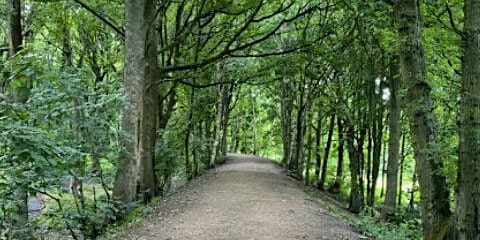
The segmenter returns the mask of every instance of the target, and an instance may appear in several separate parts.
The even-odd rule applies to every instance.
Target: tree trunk
[[[402,133],[402,141],[400,159],[400,171],[398,191],[398,198],[397,205],[400,206],[401,206],[402,198],[403,178],[404,170],[405,150],[405,133]]]
[[[123,115],[122,129],[127,136],[121,140],[126,152],[118,167],[113,190],[113,196],[124,203],[131,203],[137,198],[137,184],[146,201],[155,194],[156,187],[153,160],[154,162],[154,144],[155,140],[157,115],[156,108],[156,88],[151,86],[156,73],[156,40],[154,25],[155,14],[154,1],[150,0],[140,0],[138,1],[125,1],[126,23],[125,30],[125,68],[124,73],[125,103]]]
[[[253,127],[253,154],[256,155],[257,155],[258,151],[257,134],[257,124],[256,105],[256,97],[252,91],[251,99],[252,101],[252,109]]]
[[[318,186],[319,189],[323,190],[325,184],[328,165],[329,154],[333,135],[335,123],[335,113],[333,113],[330,118],[330,122],[329,127],[325,151],[321,173],[321,177]]]
[[[457,221],[458,239],[463,240],[476,240],[480,239],[480,116],[480,20],[480,0],[465,0],[464,11],[465,23],[463,39],[464,55],[462,64],[463,68],[460,108],[460,133],[458,171]]]
[[[311,165],[312,145],[312,112],[309,106],[309,109],[307,113],[306,124],[307,145],[307,155],[305,165],[305,183],[307,186],[310,185],[310,171]]]
[[[222,163],[225,161],[228,149],[227,139],[228,137],[228,129],[230,114],[230,106],[233,95],[233,93],[235,86],[234,84],[228,84],[223,89],[224,93],[222,94],[223,98],[222,100],[223,102],[222,107],[223,105],[222,116],[222,127],[221,148],[221,159],[220,159]]]
[[[441,174],[443,167],[439,155],[436,149],[438,145],[432,102],[430,95],[430,87],[426,80],[424,53],[422,39],[422,30],[420,17],[419,2],[416,0],[398,0],[396,4],[399,37],[400,53],[400,75],[406,89],[406,96],[405,100],[406,108],[406,112],[409,117],[411,135],[416,161],[416,169],[420,186],[423,232],[424,239],[446,239],[451,231],[450,221],[451,215],[449,203],[449,192],[447,183],[445,177]]]
[[[315,135],[316,139],[315,146],[316,163],[315,172],[315,179],[319,180],[320,176],[321,162],[321,155],[320,146],[322,135],[322,130],[321,132],[322,124],[322,119],[320,115],[320,110],[319,112],[319,118],[317,121],[317,125]]]
[[[382,145],[383,131],[383,107],[379,106],[376,111],[376,118],[374,119],[373,134],[373,145],[372,160],[371,179],[371,183],[370,190],[368,198],[368,206],[373,208],[375,203],[375,196],[376,188],[380,167],[380,162]]]
[[[217,107],[216,115],[215,126],[215,135],[213,144],[212,153],[210,160],[209,166],[210,168],[214,168],[218,160],[220,151],[220,144],[222,133],[221,133],[223,110],[223,95],[222,97],[223,92],[221,88],[223,87],[221,86],[217,88],[218,92]]]
[[[387,164],[387,157],[386,155],[388,150],[387,145],[389,144],[383,144],[382,157],[382,162],[381,177],[382,181],[381,182],[381,187],[380,198],[384,198],[386,185]],[[386,133],[388,130],[388,126],[385,130]]]
[[[337,117],[337,121],[338,141],[339,141],[338,148],[338,157],[336,173],[335,180],[330,189],[330,193],[331,192],[335,194],[341,193],[340,192],[343,181],[343,164],[344,158],[343,160],[344,153],[345,133],[344,135],[342,119],[339,117]]]
[[[368,118],[371,123],[371,125],[372,126],[368,127],[367,134],[367,161],[365,174],[366,180],[367,192],[366,197],[367,201],[367,205],[370,206],[370,198],[372,190],[372,178],[371,180],[372,174],[372,157],[373,137],[373,133],[375,126],[374,117]],[[374,106],[372,106],[371,107],[372,103],[370,103],[371,108],[374,108]],[[369,111],[373,112],[372,110]]]
[[[398,187],[397,188],[398,178],[399,152],[401,133],[401,124],[400,117],[401,111],[400,86],[400,79],[396,77],[392,77],[389,82],[390,95],[389,106],[389,126],[388,158],[387,177],[387,184],[385,200],[382,210],[382,218],[387,219],[396,213],[396,203]]]
[[[354,126],[349,126],[347,133],[347,138],[349,157],[350,162],[349,166],[351,174],[351,185],[349,205],[349,211],[353,213],[360,213],[363,207],[362,193],[360,188],[362,183],[361,178],[361,172],[360,165],[362,156],[360,152],[364,149],[360,149],[359,142],[355,137],[355,130]]]
[[[16,183],[12,184],[13,194],[13,210],[11,218],[11,236],[15,239],[26,239],[30,237],[28,229],[28,184],[28,179],[22,179],[21,183]],[[21,0],[9,0],[7,8],[9,11],[8,25],[9,57],[11,58],[15,57],[22,48],[23,41],[21,19]],[[28,100],[29,94],[29,83],[24,83],[19,86],[13,87],[13,101],[19,104],[23,104]],[[23,145],[19,142],[14,142],[15,145],[11,147],[17,147]]]
[[[184,142],[185,165],[185,174],[188,181],[189,181],[193,178],[195,170],[194,169],[194,163],[195,159],[192,159],[192,162],[190,162],[190,136],[192,131],[194,131],[193,129],[195,125],[193,117],[193,110],[195,107],[195,100],[194,102],[195,94],[195,88],[191,87],[190,102],[190,106],[188,118],[188,125],[185,133]],[[193,146],[193,152],[195,152],[195,146]],[[195,80],[192,81],[195,83]],[[195,153],[192,154],[195,155]]]
[[[297,113],[295,127],[295,137],[292,150],[292,155],[288,170],[290,175],[298,179],[302,179],[302,172],[303,168],[301,165],[301,161],[303,161],[304,147],[304,115],[305,109],[304,105],[305,85],[305,79],[298,85],[298,91],[300,94],[299,99],[297,105]]]

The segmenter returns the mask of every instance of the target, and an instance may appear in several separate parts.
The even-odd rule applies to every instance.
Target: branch
[[[248,58],[252,57],[253,58],[257,58],[273,56],[277,56],[284,55],[299,51],[300,50],[304,48],[302,47],[297,47],[299,48],[295,48],[281,51],[275,52],[268,52],[256,54],[243,54],[239,55],[235,54],[231,54],[229,55],[230,57],[239,58]]]
[[[10,98],[9,98],[5,95],[0,93],[0,100],[2,100],[8,102],[8,103],[11,102]]]
[[[124,30],[117,26],[109,20],[103,16],[101,15],[89,6],[84,3],[80,0],[72,0],[75,2],[98,18],[103,22],[113,29],[116,32],[124,39],[125,38],[125,34]]]
[[[216,55],[203,61],[199,63],[183,64],[162,67],[161,70],[164,73],[194,69],[201,67],[206,66],[234,53],[235,52],[242,50],[260,43],[268,39],[272,36],[277,33],[280,28],[284,25],[292,22],[314,11],[322,9],[318,7],[312,7],[300,12],[299,12],[294,16],[290,18],[282,20],[274,27],[257,39],[253,40],[242,45],[236,47],[232,49],[229,48],[233,42],[235,38],[228,42],[225,48]],[[245,31],[249,23],[247,22],[247,24],[242,26]],[[237,32],[234,36],[238,36],[242,33]],[[255,11],[256,12],[250,16],[253,17],[259,11]],[[248,19],[247,21],[253,21],[253,19]],[[330,7],[331,5],[327,6]]]
[[[445,2],[447,13],[448,11],[448,14],[451,26],[454,32],[460,35],[461,36],[463,36],[463,32],[457,28],[453,15],[453,13],[448,3],[449,2]]]

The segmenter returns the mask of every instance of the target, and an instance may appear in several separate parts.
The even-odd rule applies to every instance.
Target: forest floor
[[[193,181],[178,192],[167,197],[160,201],[151,215],[119,235],[116,239],[147,240],[184,240],[188,239],[203,240],[248,240],[327,239],[332,240],[341,239],[368,239],[353,231],[348,224],[341,220],[336,218],[324,207],[311,200],[300,183],[285,176],[280,167],[274,164],[271,160],[253,156],[230,154],[225,164]]]

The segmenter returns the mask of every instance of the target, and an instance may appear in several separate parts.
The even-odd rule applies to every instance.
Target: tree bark
[[[258,154],[258,150],[257,133],[257,122],[256,103],[256,97],[252,91],[251,95],[252,105],[252,110],[253,126],[253,130],[252,128],[253,134],[253,155],[257,155]]]
[[[291,92],[292,91],[291,86],[290,79],[284,78],[282,82],[281,107],[282,118],[281,116],[282,133],[283,155],[282,163],[285,169],[289,166],[291,160],[292,148],[292,118],[293,100]]]
[[[302,167],[304,152],[304,115],[306,110],[304,106],[305,92],[305,78],[303,78],[302,83],[299,83],[298,88],[299,95],[299,99],[297,105],[297,112],[295,128],[295,137],[293,146],[292,151],[292,155],[291,160],[289,166],[289,171],[288,171],[291,176],[296,178],[300,180],[302,179],[302,175],[303,167]]]
[[[304,181],[307,186],[310,185],[310,170],[311,166],[312,146],[312,139],[313,141],[312,134],[312,115],[311,106],[309,102],[309,107],[306,118],[305,122],[306,122],[305,126],[306,130],[307,140],[307,153],[305,165],[305,177]]]
[[[396,2],[397,24],[399,36],[400,56],[400,75],[406,90],[405,105],[406,103],[406,112],[409,118],[412,143],[414,150],[421,197],[421,204],[423,231],[423,235],[424,239],[446,239],[451,231],[450,220],[451,214],[449,203],[449,192],[447,183],[445,177],[440,173],[443,166],[436,148],[438,143],[432,103],[430,95],[430,87],[426,80],[425,60],[422,39],[422,30],[418,0],[399,0]]]
[[[343,136],[345,136],[343,128],[343,123],[341,118],[337,116],[337,122],[338,142],[339,140],[338,149],[338,157],[336,173],[335,180],[330,189],[330,193],[331,192],[335,194],[341,193],[340,192],[343,181],[343,176],[344,146],[345,140],[344,142],[345,137]]]
[[[389,102],[389,126],[388,158],[387,177],[387,184],[385,200],[382,210],[382,218],[387,219],[396,213],[396,205],[398,186],[397,188],[398,178],[399,152],[401,133],[401,124],[400,117],[401,111],[400,86],[400,79],[392,74],[393,77],[389,80],[390,97]]]
[[[349,157],[350,162],[349,166],[351,174],[351,179],[349,207],[349,211],[353,213],[360,213],[363,208],[363,195],[361,189],[362,182],[361,177],[361,167],[360,167],[362,155],[363,148],[359,141],[364,141],[356,138],[355,133],[355,127],[352,125],[348,127],[347,134],[347,138]]]
[[[11,236],[15,239],[26,239],[30,237],[28,229],[28,185],[27,179],[22,179],[21,183],[16,183],[12,184],[14,202],[13,203],[13,210],[11,218]],[[21,0],[7,0],[7,9],[9,10],[8,25],[9,57],[12,58],[16,56],[22,48],[23,41],[21,19]],[[29,94],[29,90],[28,83],[24,83],[20,86],[15,86],[12,90],[14,103],[23,104],[28,100]],[[21,146],[21,142],[17,142],[13,147]],[[22,160],[21,156],[18,157]]]
[[[216,115],[215,122],[215,132],[213,146],[212,150],[212,154],[210,158],[209,166],[210,168],[214,168],[216,163],[218,163],[218,162],[221,157],[220,155],[221,151],[222,132],[222,128],[224,105],[224,96],[222,96],[226,93],[222,90],[225,86],[222,84],[217,87],[216,91],[218,92],[217,103]],[[222,76],[221,67],[218,68],[219,73],[218,71],[219,76],[218,79],[222,79]]]
[[[156,192],[154,161],[154,147],[156,132],[157,103],[156,88],[151,86],[158,68],[156,61],[156,31],[153,27],[155,18],[154,0],[140,0],[138,1],[125,1],[126,20],[124,85],[125,91],[125,104],[123,114],[122,128],[127,136],[121,140],[125,150],[123,158],[117,169],[113,192],[113,196],[124,203],[131,203],[137,198],[137,184],[139,184],[139,189],[145,200],[149,200]]]
[[[335,113],[333,113],[330,118],[330,121],[328,133],[324,156],[323,159],[323,163],[321,173],[321,177],[318,186],[319,189],[323,190],[325,184],[328,165],[329,154],[333,135],[335,123]]]
[[[315,156],[316,160],[315,175],[315,179],[319,180],[320,176],[321,162],[322,162],[321,155],[320,146],[322,135],[322,129],[321,131],[322,125],[322,118],[320,115],[320,110],[319,112],[319,118],[317,121],[317,125],[315,135]]]
[[[383,131],[383,107],[378,105],[376,112],[376,116],[374,120],[373,133],[372,132],[373,138],[373,145],[372,160],[371,179],[371,183],[370,190],[368,198],[368,206],[373,208],[375,203],[375,196],[376,188],[380,167],[380,162],[382,145]]]
[[[405,150],[405,133],[401,133],[402,135],[401,153],[400,156],[400,171],[398,191],[398,198],[397,205],[400,206],[401,206],[402,198],[403,177],[404,171]]]
[[[228,150],[228,144],[227,140],[228,136],[228,129],[230,117],[230,110],[231,112],[230,106],[233,95],[233,92],[235,88],[235,84],[226,84],[223,89],[224,93],[222,94],[223,98],[222,100],[223,102],[222,107],[223,105],[222,116],[222,126],[221,147],[221,157],[220,162],[222,163],[225,161]]]
[[[461,83],[460,120],[460,139],[459,143],[458,180],[457,215],[458,240],[476,240],[480,239],[480,67],[480,0],[464,0],[464,12],[465,20],[463,40],[463,49],[464,55],[462,64],[463,68],[463,73]]]

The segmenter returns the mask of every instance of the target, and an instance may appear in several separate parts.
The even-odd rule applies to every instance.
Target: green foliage
[[[367,236],[377,240],[417,240],[422,239],[421,225],[417,215],[413,220],[405,216],[401,217],[402,221],[398,223],[391,223],[377,220],[369,216],[363,216],[358,219],[355,223],[353,227],[361,233]]]
[[[119,153],[117,140],[118,132],[114,122],[118,122],[118,110],[122,101],[114,88],[94,88],[89,74],[85,72],[73,73],[60,71],[49,67],[48,61],[44,56],[29,54],[28,56],[16,57],[7,62],[5,66],[15,71],[9,71],[12,88],[16,87],[15,82],[24,81],[34,86],[28,93],[29,98],[25,104],[17,103],[2,103],[0,110],[0,177],[0,224],[7,226],[1,230],[3,236],[8,229],[8,221],[13,210],[14,202],[20,200],[12,198],[13,189],[20,188],[24,189],[33,197],[40,197],[46,201],[46,208],[39,217],[34,218],[30,223],[32,229],[49,229],[54,236],[65,234],[79,234],[91,239],[101,233],[103,227],[114,220],[118,213],[108,193],[113,174],[112,164],[109,159],[116,159]],[[65,183],[65,179],[74,179],[78,184],[76,191],[80,191],[80,195],[73,195],[71,190]],[[100,175],[92,169],[93,157],[106,167]],[[88,192],[88,188],[96,188],[96,193]]]

